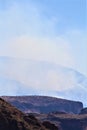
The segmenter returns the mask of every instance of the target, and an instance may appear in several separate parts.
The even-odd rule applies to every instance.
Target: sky
[[[87,40],[86,36],[87,30],[87,13],[86,0],[8,0],[0,0],[0,56],[16,57],[17,58],[30,59],[40,61],[45,61],[50,62],[68,67],[73,68],[86,75],[87,77],[87,64],[86,60],[87,52]]]

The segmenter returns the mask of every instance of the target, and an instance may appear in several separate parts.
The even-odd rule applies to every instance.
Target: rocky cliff
[[[68,113],[73,113],[78,114],[81,110],[82,108],[83,110],[83,104],[80,102],[73,101],[62,99],[52,97],[42,96],[23,96],[19,97],[21,96],[13,97],[15,96],[9,97],[5,96],[7,97],[1,97],[10,103],[15,106],[20,110],[26,113],[32,112],[35,113],[48,113],[57,111],[61,112],[60,111]]]
[[[35,116],[39,119],[43,121],[47,121],[46,120],[51,122],[55,124],[60,130],[87,130],[87,114],[82,115],[70,114],[63,114],[59,113],[61,114],[57,113],[59,114],[55,113],[51,113],[47,114],[36,114]]]
[[[87,114],[87,108],[83,108],[80,113],[81,114]]]

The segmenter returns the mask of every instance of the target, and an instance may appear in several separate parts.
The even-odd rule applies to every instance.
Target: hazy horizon
[[[87,99],[86,93],[87,91],[87,64],[86,60],[87,54],[87,35],[86,37],[87,31],[87,13],[86,0],[42,0],[44,1],[38,0],[1,0],[0,3],[0,90],[1,94],[5,93],[6,95],[11,94],[15,95],[19,93],[23,94],[23,91],[25,94],[29,93],[35,93],[39,94],[43,92],[43,94],[48,95],[54,96],[58,95],[61,97],[67,97],[71,99],[75,99],[78,100],[80,96],[80,101],[83,101]],[[10,60],[8,59],[13,58]]]

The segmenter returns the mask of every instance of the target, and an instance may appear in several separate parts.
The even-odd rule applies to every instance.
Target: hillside
[[[48,130],[45,128],[46,127],[42,125],[40,121],[39,121],[33,116],[34,117],[30,116],[27,116],[20,111],[15,108],[8,103],[4,101],[4,100],[0,98],[0,130]],[[52,125],[51,122],[50,125]],[[50,129],[51,128],[47,129],[50,130]],[[54,130],[56,130],[55,128]]]
[[[83,107],[83,104],[80,102],[72,101],[58,98],[43,96],[3,96],[2,98],[4,99],[16,107],[23,112],[27,113],[31,112],[36,113],[48,113],[58,111],[60,111],[68,113],[76,113],[76,114],[80,112]]]
[[[76,114],[65,112],[67,111],[62,111],[65,108],[67,108],[67,103],[72,105],[73,106],[72,109],[71,108],[71,107],[68,109],[72,110],[74,110],[74,107],[78,109],[78,104],[82,105],[82,103],[78,102],[70,101],[63,99],[58,99],[51,97],[37,96],[23,97],[23,96],[21,97],[2,97],[6,100],[10,102],[13,104],[15,103],[16,108],[12,106],[8,103],[4,101],[4,100],[0,98],[0,130],[87,130],[87,114],[85,113]],[[56,109],[53,109],[54,110],[52,113],[53,106],[49,106],[49,104],[51,105],[53,104],[55,108],[55,104],[57,105],[58,101],[61,109],[61,106],[64,107],[61,111],[55,111]],[[19,110],[20,109],[22,109],[23,112],[27,112],[25,114],[18,110],[16,109],[20,106]],[[86,109],[82,109],[81,112],[87,109],[85,108]],[[27,109],[29,109],[27,111],[23,111]],[[48,114],[48,110],[49,108],[49,112]],[[33,105],[30,104],[31,102]],[[36,111],[39,110],[39,112]],[[32,113],[30,112],[31,110],[32,112]],[[30,109],[27,108],[32,108]],[[45,113],[40,113],[43,112]],[[36,101],[37,99],[37,103]],[[19,102],[19,104],[17,103]],[[18,102],[17,101],[18,99]],[[33,106],[33,109],[32,107]],[[44,109],[41,109],[42,108]]]
[[[60,113],[60,115],[58,111],[58,114],[56,111],[55,113],[43,114],[34,114],[37,118],[43,121],[50,121],[60,128],[60,130],[87,130],[87,114],[76,115],[74,114],[66,114],[62,113],[64,114]]]

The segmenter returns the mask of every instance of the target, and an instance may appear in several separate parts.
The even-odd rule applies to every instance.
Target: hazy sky
[[[87,40],[86,36],[87,32],[87,13],[86,0],[0,0],[0,56],[7,56],[20,58],[24,58],[42,61],[45,61],[54,63],[73,68],[79,71],[87,76]]]

